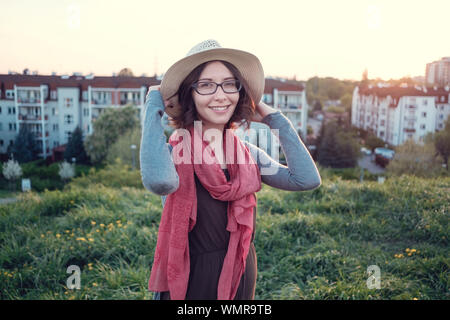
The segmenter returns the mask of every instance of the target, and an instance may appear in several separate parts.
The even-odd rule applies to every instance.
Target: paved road
[[[379,166],[374,162],[371,160],[371,156],[367,155],[365,155],[358,159],[358,165],[363,168],[368,170],[370,173],[375,174],[385,173],[386,169]]]

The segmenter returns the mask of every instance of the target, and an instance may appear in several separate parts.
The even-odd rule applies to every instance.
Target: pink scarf
[[[171,300],[185,300],[189,278],[190,264],[188,233],[195,226],[197,211],[197,201],[194,171],[201,183],[215,199],[229,202],[227,214],[228,218],[227,229],[230,233],[229,243],[219,280],[217,294],[218,300],[232,300],[235,296],[245,267],[253,230],[253,211],[256,204],[256,192],[261,189],[261,179],[259,169],[251,154],[247,148],[232,130],[225,130],[223,141],[225,157],[231,180],[228,182],[220,166],[217,162],[213,150],[201,137],[202,132],[192,126],[186,130],[176,130],[169,139],[169,143],[174,147],[172,154],[175,158],[179,156],[187,162],[174,161],[179,178],[179,188],[167,196],[160,223],[153,265],[149,281],[149,291],[170,291]],[[204,158],[209,157],[214,160],[208,162],[200,158],[202,154]],[[231,145],[230,150],[235,152],[227,152],[227,144]],[[199,140],[201,144],[201,155],[199,151]],[[188,153],[183,156],[183,150]],[[193,147],[196,142],[198,147]],[[182,141],[178,140],[183,137]]]

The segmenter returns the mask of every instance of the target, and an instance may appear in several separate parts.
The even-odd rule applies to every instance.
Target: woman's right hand
[[[155,91],[160,91],[160,85],[153,85],[155,86],[150,86],[147,93],[146,97],[146,101],[147,103],[150,98],[150,92]],[[170,103],[169,100],[163,100],[164,106],[165,107],[167,107],[169,104]],[[162,96],[161,97],[162,99]]]

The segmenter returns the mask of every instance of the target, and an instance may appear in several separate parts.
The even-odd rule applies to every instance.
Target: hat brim
[[[216,48],[200,52],[186,57],[178,61],[169,68],[162,79],[160,90],[163,99],[167,100],[172,97],[171,105],[165,107],[165,111],[169,116],[174,117],[178,116],[182,114],[182,108],[178,101],[177,92],[182,82],[196,67],[205,62],[216,60],[221,60],[226,61],[234,65],[240,72],[242,76],[249,86],[249,92],[248,93],[255,103],[259,103],[263,95],[265,82],[264,73],[262,66],[258,58],[252,54],[241,50],[226,48]]]

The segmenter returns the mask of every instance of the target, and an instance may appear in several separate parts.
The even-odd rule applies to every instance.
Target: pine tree
[[[15,140],[12,146],[8,148],[8,153],[12,153],[14,157],[19,163],[23,163],[32,161],[38,159],[38,154],[42,151],[37,142],[35,138],[35,134],[29,130],[28,126],[22,125],[19,130],[19,132],[15,139]]]
[[[76,163],[82,163],[87,164],[89,159],[84,148],[82,132],[78,125],[73,132],[67,144],[66,149],[64,153],[64,159],[71,163],[72,158],[76,158]]]

